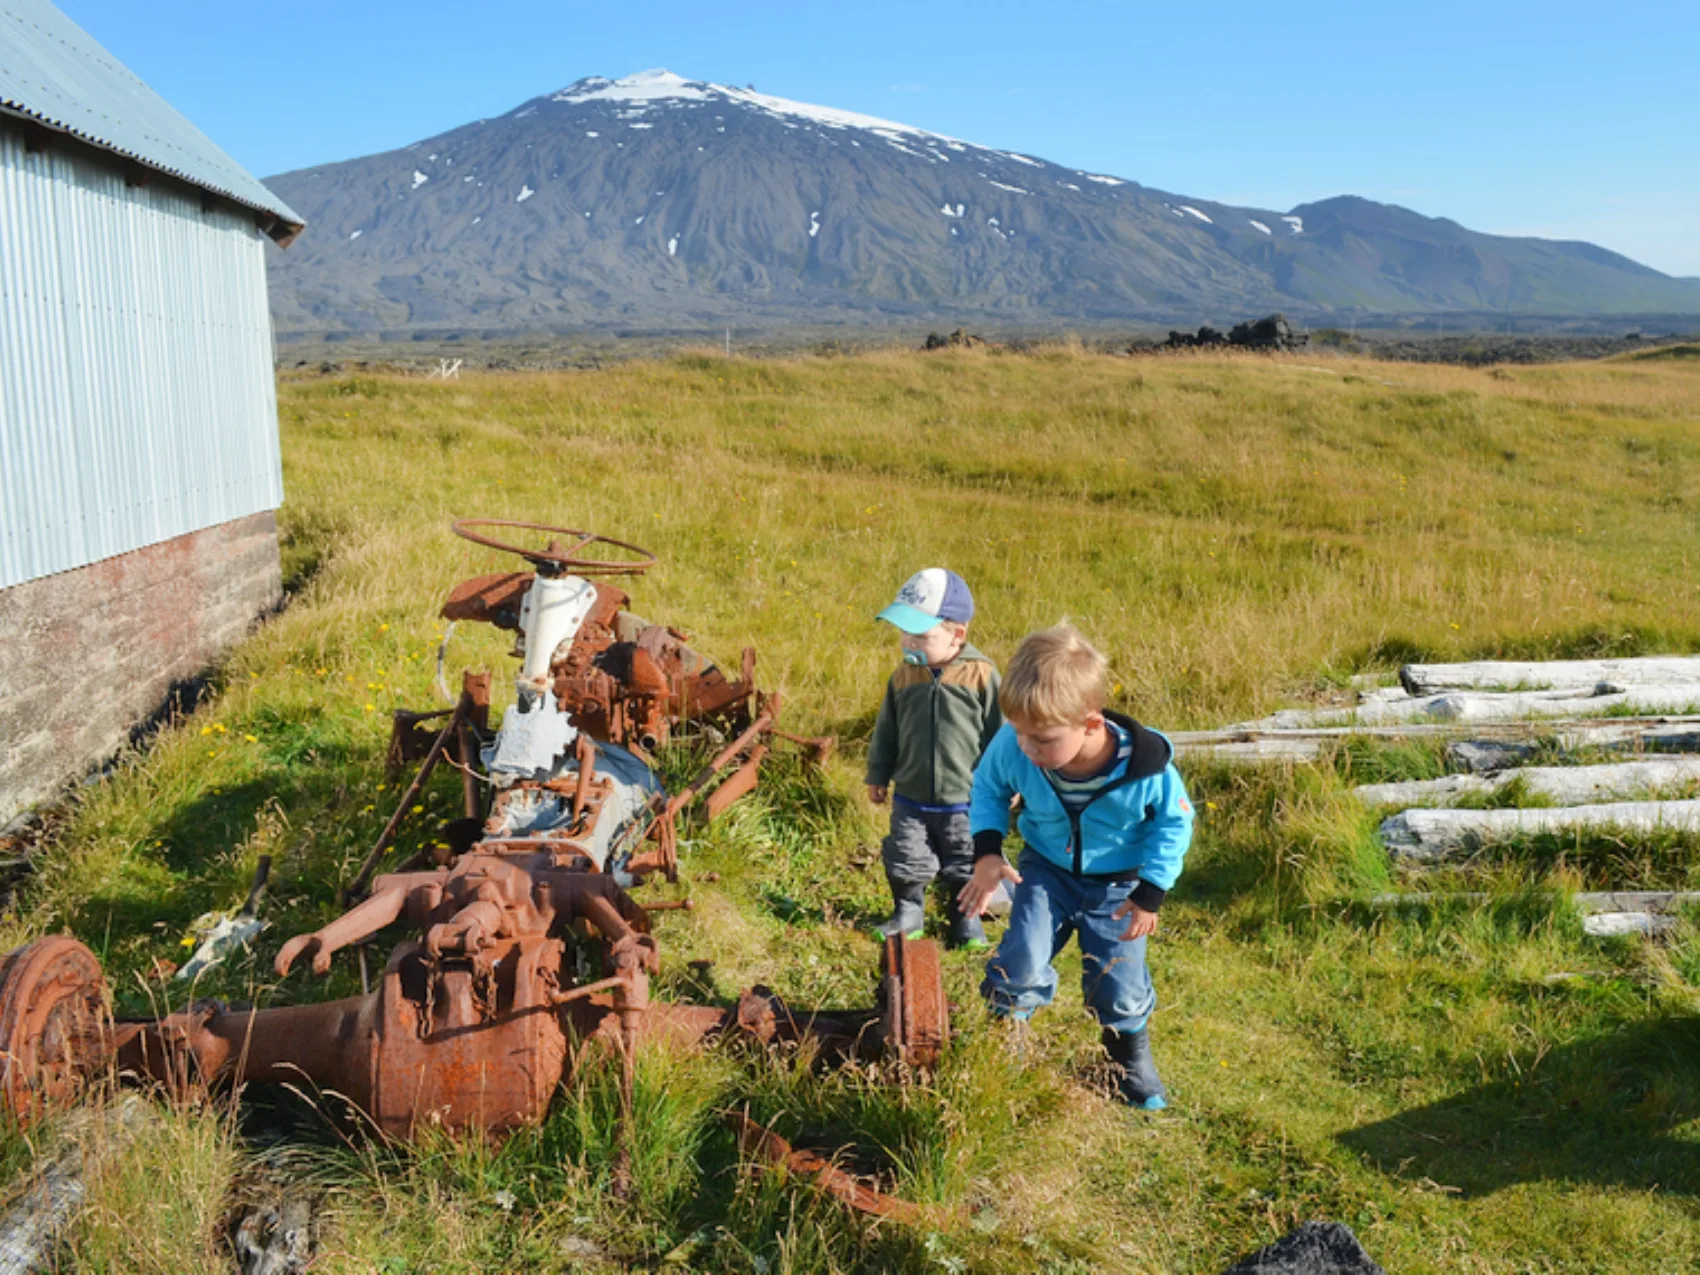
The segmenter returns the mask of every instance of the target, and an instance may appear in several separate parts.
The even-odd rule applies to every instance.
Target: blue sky
[[[885,117],[1194,196],[1281,208],[1343,192],[1393,202],[1486,231],[1590,239],[1673,274],[1700,274],[1700,2],[1534,3],[1238,3],[999,3],[766,3],[603,0],[599,3],[299,0],[282,7],[209,0],[58,0],[60,7],[258,176],[393,148],[495,113],[589,74],[620,76],[651,67]]]

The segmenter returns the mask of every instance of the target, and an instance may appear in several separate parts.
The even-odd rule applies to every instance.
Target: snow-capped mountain
[[[1194,323],[1281,308],[1304,315],[1454,311],[1548,314],[1700,312],[1700,283],[1670,278],[1593,245],[1485,236],[1395,207],[1344,196],[1288,210],[1242,208],[1158,191],[1126,178],[1078,170],[868,116],[656,71],[610,80],[596,77],[401,150],[281,175],[268,183],[310,221],[306,234],[272,262],[272,295],[280,332],[450,330],[486,332],[811,321],[987,318],[1022,324],[1143,318]]]

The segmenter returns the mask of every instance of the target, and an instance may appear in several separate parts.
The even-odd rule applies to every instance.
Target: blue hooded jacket
[[[1013,727],[1006,723],[993,738],[974,773],[969,821],[977,858],[1002,852],[1002,841],[1009,831],[1011,799],[1019,794],[1023,801],[1018,827],[1027,847],[1074,876],[1140,881],[1132,898],[1144,910],[1154,911],[1178,877],[1191,841],[1194,813],[1182,779],[1172,763],[1173,747],[1167,738],[1118,713],[1104,713],[1131,736],[1132,752],[1077,816],[1071,816],[1046,774],[1020,751]]]

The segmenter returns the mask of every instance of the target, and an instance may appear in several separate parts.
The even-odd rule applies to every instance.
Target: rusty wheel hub
[[[39,1117],[45,1110],[74,1101],[91,1075],[104,1066],[110,1053],[111,1038],[105,982],[98,960],[83,944],[63,935],[40,939],[0,959],[0,1091],[9,1110],[25,1121]]]
[[[937,1066],[949,1036],[949,1010],[945,994],[939,945],[934,941],[909,939],[901,935],[887,939],[882,955],[880,999],[881,1023],[886,1047],[901,1060],[914,1066],[931,1069]]]

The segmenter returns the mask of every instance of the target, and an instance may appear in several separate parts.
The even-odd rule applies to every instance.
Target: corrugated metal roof
[[[284,244],[304,226],[304,220],[47,0],[0,0],[0,109],[29,118],[271,216],[283,223],[267,233]]]

